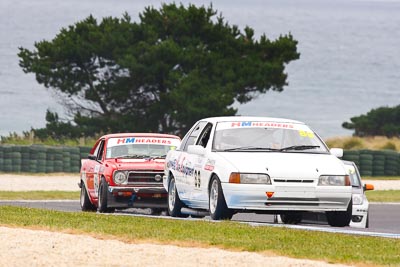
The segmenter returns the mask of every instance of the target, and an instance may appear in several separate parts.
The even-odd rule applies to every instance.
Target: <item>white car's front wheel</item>
[[[326,212],[326,214],[327,220],[329,225],[335,227],[341,227],[348,226],[351,220],[352,214],[352,202],[351,200],[346,211],[334,211]]]
[[[175,179],[172,177],[169,183],[168,190],[168,214],[173,217],[188,217],[188,215],[185,215],[181,213],[181,209],[184,205],[181,201],[179,197],[175,183]]]
[[[233,211],[232,211],[227,207],[225,199],[223,193],[221,183],[217,176],[212,177],[211,185],[209,191],[209,207],[210,217],[214,220],[218,220],[225,219],[229,220],[231,219],[233,215]]]

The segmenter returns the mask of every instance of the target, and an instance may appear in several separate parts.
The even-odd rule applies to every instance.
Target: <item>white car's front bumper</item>
[[[351,187],[333,186],[298,185],[288,185],[282,186],[254,184],[242,184],[222,183],[222,187],[227,206],[231,209],[243,210],[268,211],[346,211],[351,198]],[[272,197],[267,198],[267,192],[273,192]]]
[[[368,226],[368,211],[369,205],[368,201],[364,201],[362,205],[353,205],[352,210],[352,220],[350,221],[350,225],[351,227],[362,228],[367,228]]]

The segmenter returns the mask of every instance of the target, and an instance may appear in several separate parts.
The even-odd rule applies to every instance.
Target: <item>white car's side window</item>
[[[196,144],[201,146],[206,147],[210,138],[211,134],[212,126],[214,126],[210,123],[208,123],[202,132]]]
[[[197,138],[204,128],[206,126],[207,122],[203,121],[200,121],[193,129],[189,134],[185,136],[183,142],[182,140],[181,150],[186,152],[189,145],[194,145]]]

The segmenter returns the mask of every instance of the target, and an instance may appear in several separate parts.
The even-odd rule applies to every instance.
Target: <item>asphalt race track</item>
[[[368,235],[386,237],[400,238],[400,203],[389,203],[385,204],[379,203],[370,203],[370,228],[366,229],[362,229],[349,227],[339,228],[330,227],[325,221],[305,221],[297,225],[284,225],[290,227],[311,230],[335,232],[341,232],[355,234]],[[27,207],[73,212],[81,212],[79,202],[78,200],[28,201],[21,201],[0,201],[0,205],[7,205]],[[249,213],[238,213],[233,216],[232,220],[259,226],[267,225],[266,224],[279,227],[284,226],[281,224],[274,223],[274,216],[270,215]],[[115,214],[131,216],[149,216],[146,210],[129,209],[117,212]],[[166,216],[160,216],[164,218],[171,218]]]

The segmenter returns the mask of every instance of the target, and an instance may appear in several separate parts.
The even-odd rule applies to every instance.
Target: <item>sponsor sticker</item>
[[[235,121],[233,122],[222,122],[218,123],[216,130],[236,129],[245,128],[271,128],[286,129],[303,131],[308,132],[313,132],[305,124],[295,123],[278,122],[262,121]]]
[[[211,171],[213,171],[215,166],[215,160],[212,160],[208,159],[204,167],[204,170]]]
[[[139,144],[148,144],[163,145],[167,146],[176,147],[179,145],[179,140],[170,138],[162,138],[142,137],[127,137],[123,138],[110,138],[108,141],[108,147],[110,147],[127,144],[134,144],[132,145]]]

